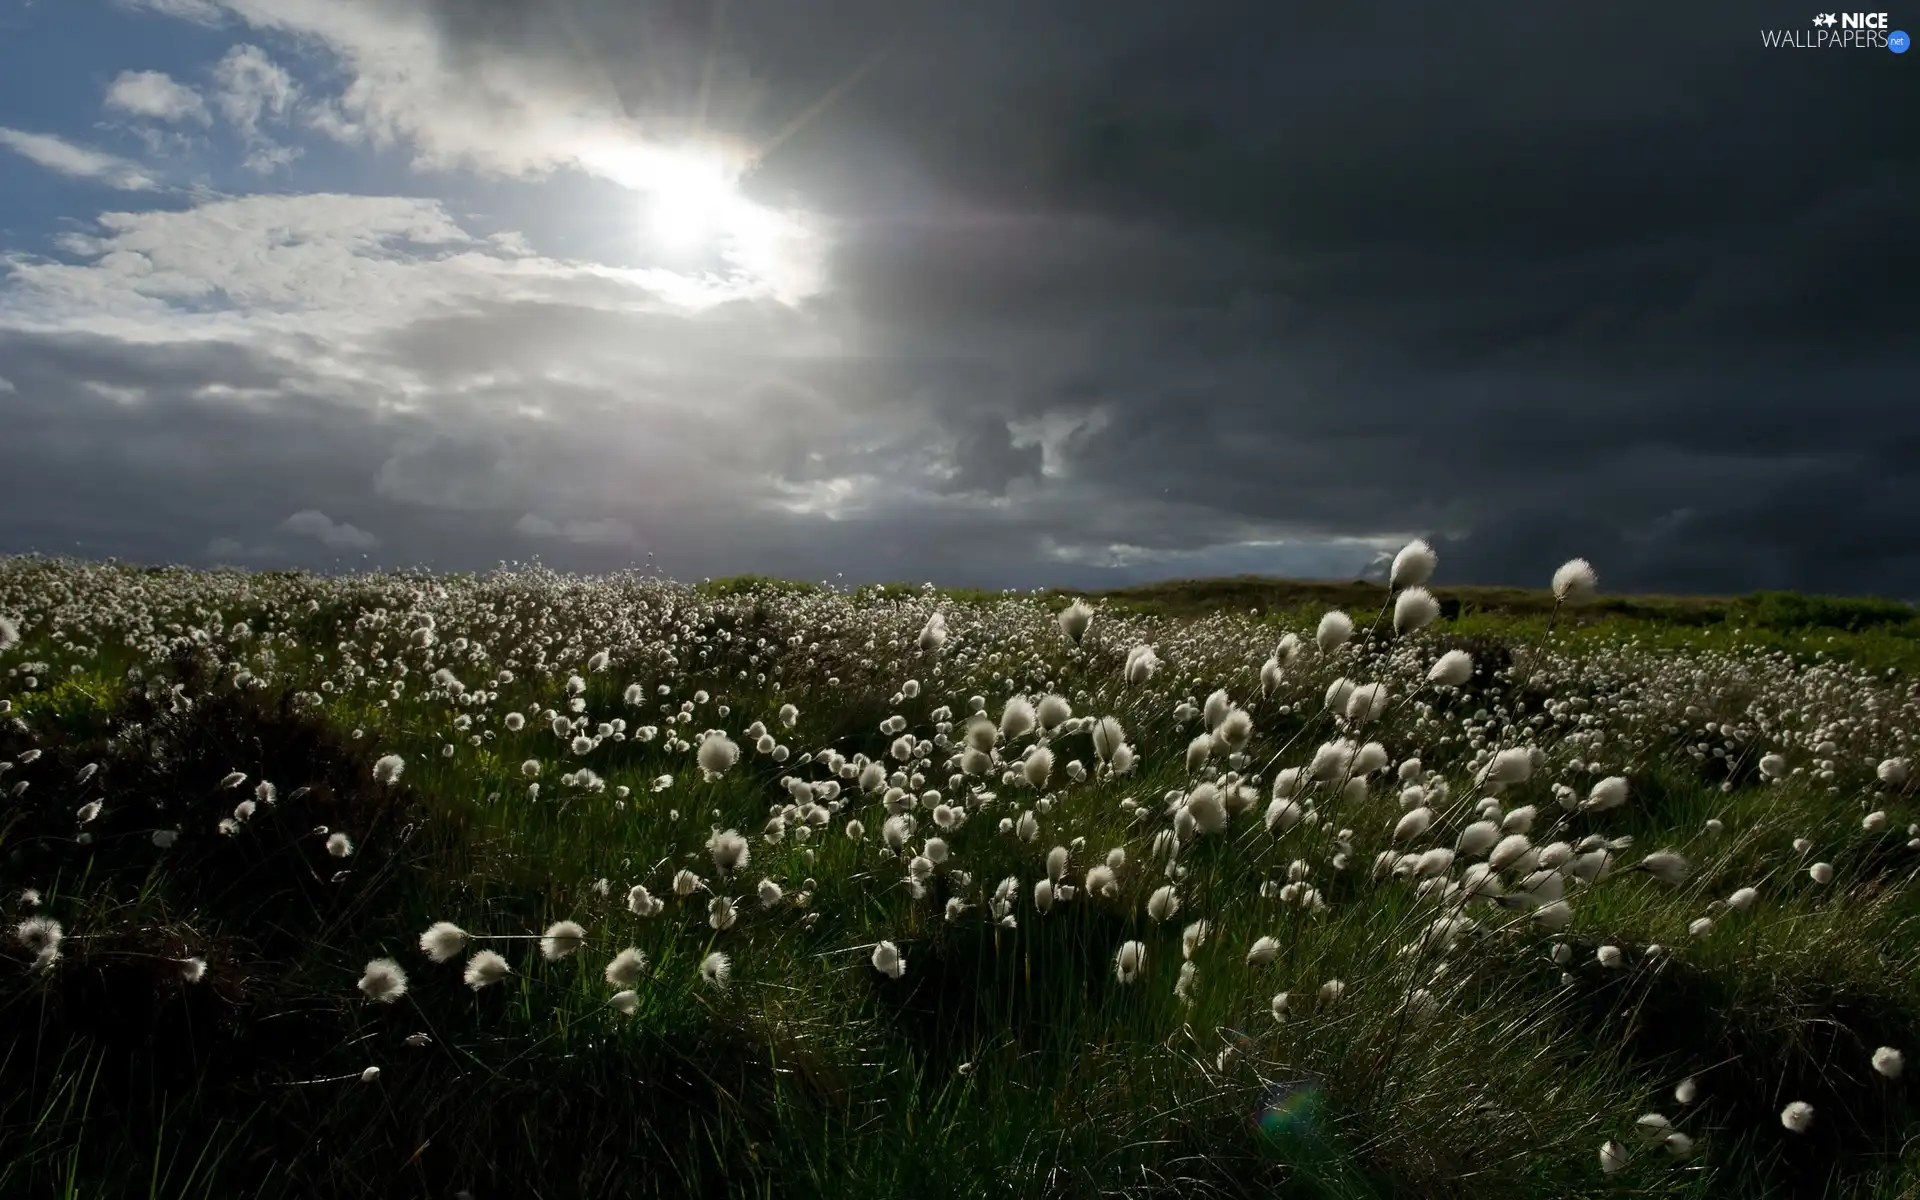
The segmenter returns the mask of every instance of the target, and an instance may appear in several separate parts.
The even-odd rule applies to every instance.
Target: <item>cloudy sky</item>
[[[1782,4],[1267,3],[1143,0],[0,0],[0,550],[255,566],[483,568],[508,559],[600,570],[651,560],[682,579],[736,572],[1012,586],[1247,572],[1343,578],[1414,534],[1441,546],[1441,582],[1540,582],[1566,556],[1589,556],[1611,589],[1713,591],[1782,587],[1920,597],[1920,53],[1765,48],[1761,29],[1808,30],[1812,9]]]

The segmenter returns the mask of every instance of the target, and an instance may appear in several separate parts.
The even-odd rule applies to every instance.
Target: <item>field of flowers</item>
[[[1419,542],[1395,559],[1390,602],[1378,611],[1157,613],[1048,597],[565,576],[534,568],[468,576],[202,572],[32,558],[0,559],[0,1196],[437,1196],[1233,1197],[1920,1196],[1920,1095],[1902,1057],[1920,1047],[1919,687],[1901,667],[1828,652],[1825,634],[1699,642],[1582,626],[1598,582],[1583,560],[1568,562],[1527,621],[1454,618],[1426,588],[1436,558]]]

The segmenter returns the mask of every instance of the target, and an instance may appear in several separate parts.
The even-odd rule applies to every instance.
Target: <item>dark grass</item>
[[[415,751],[398,787],[372,782],[379,715],[357,696],[311,711],[280,689],[239,688],[189,653],[134,687],[102,668],[38,698],[30,733],[0,729],[0,758],[38,743],[34,790],[4,803],[7,884],[31,879],[76,935],[51,981],[29,979],[18,951],[0,963],[0,1194],[227,1195],[1048,1196],[1522,1197],[1614,1194],[1892,1198],[1913,1180],[1914,1092],[1865,1068],[1874,1045],[1917,1046],[1920,986],[1911,859],[1896,839],[1859,833],[1855,814],[1750,788],[1752,764],[1663,754],[1636,776],[1634,806],[1590,827],[1681,846],[1710,868],[1677,895],[1629,880],[1584,904],[1567,983],[1538,936],[1494,943],[1442,989],[1449,1017],[1414,1031],[1392,1014],[1417,972],[1391,955],[1429,916],[1395,892],[1360,905],[1361,879],[1323,880],[1338,921],[1278,911],[1249,899],[1301,846],[1199,844],[1185,911],[1162,926],[1141,917],[1139,900],[1158,880],[1109,795],[1074,831],[1089,841],[1075,874],[1113,845],[1130,845],[1127,907],[1077,900],[1040,919],[1028,899],[1037,848],[994,838],[987,818],[953,838],[980,886],[1017,872],[1024,882],[1018,929],[941,919],[945,880],[918,906],[879,884],[901,870],[828,828],[807,845],[756,846],[751,878],[816,879],[815,925],[784,909],[719,936],[704,927],[704,896],[645,924],[623,914],[624,882],[703,864],[695,847],[713,822],[757,834],[781,769],[751,757],[721,786],[687,778],[687,763],[634,740],[595,754],[593,769],[636,794],[624,810],[607,793],[520,804],[519,753],[503,742],[446,769]],[[613,940],[551,965],[518,946],[511,983],[476,995],[412,948],[420,928],[447,917],[479,932],[533,933],[564,915]],[[1535,600],[1459,592],[1460,618],[1436,632],[1433,648],[1470,648],[1482,672],[1453,707],[1491,703],[1492,676],[1526,653]],[[1817,637],[1909,637],[1884,610],[1761,601],[1674,601],[1729,628],[1792,620],[1799,654]],[[922,726],[935,696],[897,706],[864,684],[807,713],[795,744],[884,753],[878,722],[897,709]],[[1602,1181],[1593,1151],[1647,1109],[1704,1132],[1702,1170],[1679,1172],[1645,1154],[1618,1180]],[[1797,868],[1781,821],[1712,849],[1697,840],[1706,815],[1770,814],[1796,804],[1839,872],[1829,907]],[[1680,957],[1646,960],[1649,943],[1683,944],[1686,918],[1761,875],[1766,915],[1723,925]],[[786,635],[772,599],[809,588],[723,580],[724,627],[749,637]],[[1239,604],[1242,580],[1106,598],[1175,621]],[[613,945],[632,943],[653,959],[639,1013],[615,1015],[598,972]],[[361,963],[380,953],[405,962],[413,985],[398,1005],[370,1005],[352,990]],[[778,695],[726,683],[743,663],[725,659],[697,676],[771,724],[780,699],[823,695],[804,680]],[[1217,928],[1195,957],[1204,984],[1191,1011],[1171,995],[1183,924],[1204,914]],[[1379,589],[1306,594],[1289,584],[1247,605],[1379,607]],[[203,834],[263,777],[281,793],[233,838]],[[1129,936],[1148,942],[1152,986],[1119,986],[1110,955]],[[693,966],[710,943],[733,953],[742,973],[730,992],[701,987]],[[862,948],[878,935],[899,941],[910,968],[897,982],[871,971]],[[1644,602],[1601,618],[1695,631],[1713,626]],[[75,852],[71,811],[97,794],[109,800],[89,853]],[[1262,1108],[1289,1095],[1310,1096],[1300,1128],[1259,1130]],[[1100,702],[1158,745],[1173,736],[1111,688]],[[1315,725],[1254,706],[1267,752]],[[1250,939],[1282,934],[1282,959],[1257,979],[1239,961]],[[1810,1099],[1821,1115],[1805,1139],[1780,1134],[1779,1106]],[[198,831],[162,858],[145,838],[159,816]],[[311,830],[319,824],[353,831],[358,852],[343,865]],[[1265,995],[1287,988],[1306,1014],[1284,1025],[1264,1016]],[[860,646],[828,643],[818,673],[859,670]],[[1321,1012],[1311,995],[1329,977],[1348,980],[1353,1001]],[[1150,798],[1181,779],[1177,770],[1147,773],[1123,790]],[[1703,1085],[1696,1110],[1683,1114],[1668,1093],[1688,1073]],[[1603,940],[1627,950],[1630,969],[1608,972],[1591,960]],[[638,661],[619,678],[652,683],[685,673]],[[642,804],[648,779],[681,774],[668,801]],[[615,710],[618,687],[596,676],[590,711]],[[1096,647],[1089,670],[1111,676],[1125,646]],[[212,964],[196,985],[176,969],[189,952]],[[175,713],[165,684],[184,682],[195,707]],[[84,762],[103,764],[88,789],[66,786]],[[251,776],[238,792],[213,787],[232,768]],[[1215,1057],[1227,1043],[1249,1048],[1222,1071]],[[338,635],[320,613],[307,640]]]

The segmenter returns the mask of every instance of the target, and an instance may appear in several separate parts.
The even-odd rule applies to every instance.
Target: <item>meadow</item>
[[[1920,1048],[1919,620],[1904,603],[1801,597],[1609,597],[1581,559],[1532,590],[1442,588],[1431,550],[1415,542],[1384,585],[1192,580],[1094,596],[567,575],[532,567],[474,575],[198,571],[24,557],[0,562],[0,1196],[578,1196],[1446,1198],[1920,1196],[1920,1094],[1904,1059]]]

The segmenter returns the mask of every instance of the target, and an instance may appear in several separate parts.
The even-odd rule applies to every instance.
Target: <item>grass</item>
[[[0,612],[21,619],[22,643],[0,653],[0,840],[11,920],[52,915],[67,935],[51,970],[9,940],[0,971],[0,1194],[85,1196],[578,1195],[694,1196],[1893,1197],[1915,1194],[1914,1085],[1868,1067],[1876,1046],[1920,1050],[1920,916],[1909,790],[1876,781],[1874,763],[1907,753],[1915,703],[1903,680],[1917,624],[1905,605],[1797,597],[1603,598],[1573,610],[1522,590],[1441,589],[1442,621],[1406,639],[1364,635],[1385,594],[1376,585],[1192,580],[1107,594],[1078,645],[1053,624],[1066,599],[866,587],[853,594],[748,577],[685,588],[637,576],[583,579],[533,572],[462,577],[198,573],[21,559],[0,561]],[[1491,799],[1498,813],[1534,808],[1533,843],[1627,837],[1598,883],[1571,886],[1572,922],[1554,931],[1523,908],[1438,903],[1410,872],[1376,871],[1378,853],[1450,847],[1488,790],[1472,786],[1492,747],[1540,745],[1540,769]],[[1118,716],[1141,760],[1126,776],[1101,772],[1087,731],[1055,732],[1048,788],[948,777],[947,750],[909,743],[905,766],[880,724],[895,713],[917,741],[959,736],[973,694],[996,716],[1012,691],[1068,695],[1076,714]],[[1304,792],[1317,816],[1276,836],[1263,820],[1274,774],[1348,729],[1321,701],[1338,675],[1388,681],[1394,705],[1365,731],[1431,791],[1435,832],[1394,848],[1402,802],[1391,769],[1349,795],[1337,779]],[[822,763],[824,751],[912,773],[970,815],[944,834],[923,805],[903,856],[883,850],[884,801]],[[1173,918],[1149,918],[1146,896],[1170,878],[1154,840],[1172,827],[1166,801],[1201,780],[1252,788],[1251,809],[1180,846]],[[1183,761],[1201,722],[1175,710],[1219,686],[1253,717],[1246,760]],[[478,992],[418,949],[421,930],[451,920],[508,957],[513,975]],[[1260,665],[1285,630],[1306,635],[1327,606],[1353,610],[1364,634],[1334,656],[1307,656],[1263,688]],[[1068,884],[1120,849],[1119,897],[1034,902],[1053,845],[1071,846]],[[631,1014],[611,1008],[605,963],[627,945],[649,960]],[[576,755],[548,726],[577,672],[590,747]],[[1475,654],[1477,674],[1458,692],[1424,685],[1426,664],[1455,645]],[[1634,1119],[1655,1110],[1696,1140],[1690,1159],[1635,1140]],[[404,965],[407,994],[379,1005],[354,986],[376,956]],[[1564,809],[1603,773],[1629,776],[1631,801],[1607,813]],[[748,834],[752,862],[725,877],[704,849],[715,827]],[[561,918],[588,928],[586,948],[549,962],[530,939]],[[729,730],[740,761],[704,779],[694,746],[704,728]],[[1629,869],[1641,854],[1669,845],[1694,864],[1677,886]],[[935,833],[951,851],[914,898],[905,862]],[[841,783],[812,825],[783,780]],[[1127,684],[1121,666],[1137,641],[1169,663],[1150,681]],[[1132,938],[1147,945],[1141,979],[1116,979],[1114,951]],[[935,603],[953,629],[938,655],[915,647]],[[262,779],[277,789],[229,834],[216,830]],[[892,980],[868,962],[879,939],[901,946],[908,967]],[[1819,1114],[1804,1136],[1782,1130],[1779,1110],[1801,1098]],[[703,981],[698,964],[717,949],[734,964],[727,989]],[[1597,1152],[1608,1138],[1630,1145],[1626,1170],[1603,1175]],[[392,752],[407,762],[397,784],[377,783],[372,764]],[[657,917],[628,910],[635,883],[667,902]],[[733,896],[738,923],[716,931],[706,901]],[[1015,878],[1011,927],[995,919],[995,887]],[[789,753],[779,762],[745,732],[756,721]],[[352,856],[330,857],[320,827],[352,836]],[[1431,932],[1448,915],[1472,922],[1447,946]],[[1041,825],[1034,841],[1000,829],[1030,811]],[[1744,915],[1721,903],[1745,885],[1762,898]],[[1768,784],[1756,764],[1774,751],[1791,773]],[[1246,961],[1259,936],[1279,941],[1272,964]],[[670,886],[681,868],[705,877],[689,899]],[[432,646],[413,645],[418,612],[434,617]],[[1325,907],[1278,898],[1295,878]],[[1032,735],[998,743],[1013,767]]]

